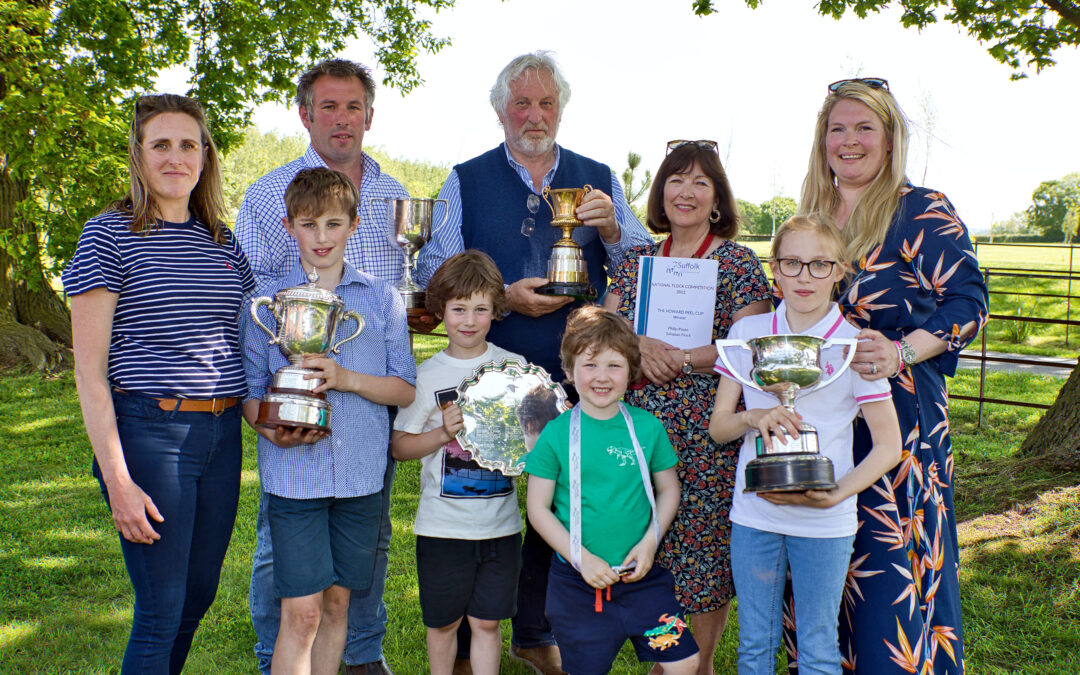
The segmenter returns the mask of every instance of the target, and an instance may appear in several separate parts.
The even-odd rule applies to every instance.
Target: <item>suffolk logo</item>
[[[678,645],[683,631],[687,628],[687,624],[676,615],[672,617],[665,613],[659,617],[660,625],[645,632],[644,636],[649,638],[649,644],[650,648],[661,651]]]

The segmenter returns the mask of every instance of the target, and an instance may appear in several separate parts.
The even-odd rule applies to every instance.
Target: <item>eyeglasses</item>
[[[889,92],[888,80],[882,78],[867,77],[869,78],[856,78],[839,80],[828,85],[828,90],[831,94],[837,92],[839,88],[847,84],[857,83],[862,84],[873,89],[884,89]]]
[[[777,264],[777,268],[782,275],[786,277],[798,277],[804,268],[808,269],[811,277],[818,279],[823,279],[828,277],[832,272],[836,262],[828,260],[813,260],[808,262],[804,262],[796,258],[778,258],[774,260]]]
[[[704,139],[694,141],[690,140],[679,139],[677,140],[672,140],[667,143],[666,155],[671,153],[674,150],[687,145],[694,145],[700,148],[715,150],[719,155],[717,141]]]
[[[535,220],[531,215],[524,218],[521,225],[521,234],[527,238],[531,236],[535,228]],[[526,206],[530,214],[534,215],[538,212],[540,201],[540,196],[534,193],[530,193],[526,200]]]

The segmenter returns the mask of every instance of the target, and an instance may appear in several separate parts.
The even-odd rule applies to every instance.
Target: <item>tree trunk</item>
[[[1023,457],[1037,457],[1045,459],[1052,468],[1070,471],[1080,471],[1080,366],[1073,369],[1072,373],[1060,391],[1057,399],[1023,441],[1017,454]]]
[[[73,365],[72,353],[68,347],[71,343],[71,332],[67,309],[46,282],[39,260],[29,276],[36,288],[26,285],[26,275],[17,275],[13,261],[6,248],[0,247],[0,368],[30,369],[50,372]],[[6,166],[0,163],[0,233],[16,234],[15,205],[26,197],[26,185],[13,179]]]

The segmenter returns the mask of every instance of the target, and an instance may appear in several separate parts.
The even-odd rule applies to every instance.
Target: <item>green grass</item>
[[[0,595],[0,673],[116,673],[131,620],[131,591],[111,521],[90,469],[91,453],[82,426],[71,374],[49,379],[32,376],[0,378],[0,433],[6,440],[0,461]],[[956,510],[961,522],[962,586],[969,673],[1080,672],[1080,562],[1080,487],[1080,475],[1055,475],[1011,456],[1040,411],[988,405],[981,428],[976,428],[975,404],[954,400],[952,424],[957,476]],[[252,437],[248,432],[239,513],[217,600],[198,631],[186,672],[225,675],[254,672],[253,633],[248,615],[247,590],[259,490]],[[419,462],[400,465],[393,493],[394,534],[386,595],[391,620],[384,646],[392,668],[401,675],[426,672],[424,631],[419,618],[411,524],[417,503]],[[990,395],[1010,394],[1050,403],[1063,380],[993,372],[989,378]],[[716,659],[717,672],[735,672],[737,618],[734,613]],[[628,647],[620,655],[613,673],[643,673]],[[953,392],[976,392],[977,372],[962,371],[953,384]],[[416,353],[429,355],[442,346],[439,337],[416,337]],[[504,656],[501,672],[516,675],[531,672]]]

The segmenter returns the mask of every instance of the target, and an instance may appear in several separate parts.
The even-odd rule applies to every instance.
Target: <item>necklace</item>
[[[710,232],[701,245],[691,257],[694,258],[701,258],[706,252],[714,237],[714,235]],[[672,239],[670,234],[662,246],[661,255],[663,257],[670,257],[670,252],[672,244]]]

